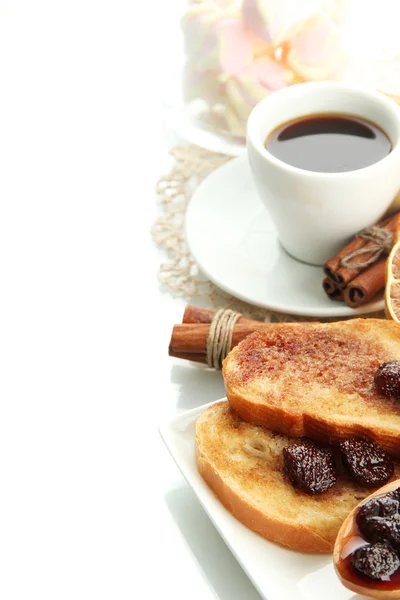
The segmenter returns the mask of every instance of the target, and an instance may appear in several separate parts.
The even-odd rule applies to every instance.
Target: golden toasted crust
[[[400,324],[382,319],[353,319],[348,321],[332,323],[292,324],[280,324],[250,335],[233,349],[224,361],[223,372],[227,396],[232,407],[248,422],[265,426],[290,436],[304,436],[333,443],[352,436],[364,437],[374,440],[394,455],[400,456],[400,404],[377,393],[374,386],[374,374],[381,363],[400,359]]]
[[[212,405],[201,414],[196,423],[196,459],[199,472],[216,495],[229,511],[246,526],[269,540],[299,551],[328,553],[332,551],[337,533],[345,517],[357,504],[371,492],[350,480],[347,474],[342,473],[335,485],[328,491],[317,496],[310,496],[293,488],[283,470],[283,448],[294,441],[267,429],[244,422],[225,401]],[[249,451],[254,447],[263,449],[263,458]],[[396,467],[397,477],[400,470]]]

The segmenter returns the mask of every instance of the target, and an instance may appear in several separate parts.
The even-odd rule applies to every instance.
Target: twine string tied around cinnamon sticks
[[[374,225],[363,230],[358,236],[367,241],[373,242],[375,245],[360,248],[348,254],[341,259],[340,264],[343,267],[351,269],[356,269],[365,268],[377,262],[383,253],[389,253],[393,243],[393,233],[381,227]],[[364,260],[353,260],[365,254],[368,255]]]
[[[208,366],[217,369],[222,369],[222,362],[229,352],[232,344],[232,336],[235,324],[241,314],[230,309],[219,309],[216,313],[212,320],[207,340],[207,348],[206,353]]]

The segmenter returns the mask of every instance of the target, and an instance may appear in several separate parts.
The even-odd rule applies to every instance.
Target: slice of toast
[[[331,489],[319,495],[311,496],[294,488],[283,471],[283,448],[291,444],[294,440],[275,433],[265,428],[252,425],[244,421],[233,411],[228,402],[222,401],[207,408],[198,418],[196,424],[196,459],[199,472],[218,498],[233,515],[246,526],[270,540],[290,548],[306,552],[328,553],[332,551],[338,531],[347,514],[363,499],[371,493],[371,489],[364,488],[352,481],[346,473],[340,473],[337,481]],[[400,469],[396,464],[393,479],[399,477]]]
[[[223,375],[228,399],[231,405],[243,419],[251,423],[265,426],[288,436],[304,436],[330,443],[335,443],[350,437],[364,437],[375,441],[393,455],[400,457],[400,402],[383,396],[375,390],[374,375],[381,363],[400,359],[400,325],[393,321],[369,318],[330,323],[300,323],[278,324],[250,335],[232,350],[223,362]]]

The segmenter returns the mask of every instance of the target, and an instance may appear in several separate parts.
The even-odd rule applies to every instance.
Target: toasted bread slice
[[[385,361],[400,360],[400,324],[385,319],[353,319],[345,322],[304,324],[300,323],[278,324],[250,335],[233,349],[226,358],[223,365],[223,373],[227,396],[231,405],[243,419],[251,423],[265,426],[288,436],[306,436],[314,439],[332,443],[351,437],[364,437],[375,441],[395,456],[400,457],[400,402],[383,396],[375,390],[374,375],[378,367]]]
[[[231,513],[246,526],[270,540],[290,548],[306,552],[328,553],[332,551],[337,534],[345,517],[362,500],[372,492],[356,484],[345,473],[341,473],[335,485],[328,491],[316,496],[311,496],[295,489],[289,481],[283,470],[283,448],[295,441],[265,428],[252,425],[242,420],[232,409],[225,400],[208,407],[198,418],[196,425],[196,439],[197,465],[200,473],[214,493]],[[262,458],[258,457],[259,449],[253,455],[252,448],[262,448]],[[396,465],[393,480],[400,472]]]

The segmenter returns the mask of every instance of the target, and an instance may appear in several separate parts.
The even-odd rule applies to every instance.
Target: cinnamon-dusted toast
[[[283,470],[283,448],[297,441],[275,433],[265,428],[252,425],[242,420],[225,401],[209,406],[198,418],[196,424],[196,459],[199,472],[218,498],[233,515],[246,526],[272,541],[293,549],[308,552],[328,553],[332,551],[336,536],[345,517],[360,501],[371,493],[371,489],[364,488],[342,473],[332,488],[322,494],[311,496],[294,488]],[[400,468],[396,464],[393,479],[400,476]]]
[[[351,437],[363,437],[373,440],[395,456],[400,456],[400,402],[383,396],[375,389],[374,380],[375,372],[382,363],[400,359],[400,325],[393,321],[367,318],[331,323],[294,323],[278,324],[250,335],[233,349],[226,358],[223,365],[223,375],[228,399],[231,405],[243,419],[251,423],[265,426],[288,436],[303,436],[332,443]]]

